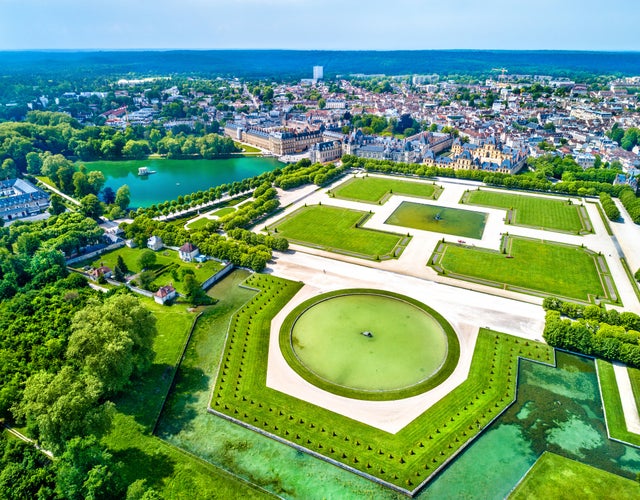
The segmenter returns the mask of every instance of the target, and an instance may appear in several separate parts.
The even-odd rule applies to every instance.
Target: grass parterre
[[[603,257],[585,248],[540,240],[509,236],[504,236],[503,240],[502,251],[497,251],[448,243],[440,243],[436,249],[429,262],[437,271],[453,277],[489,285],[543,296],[554,295],[585,302],[601,299],[617,302],[617,296],[606,262]]]
[[[486,190],[468,191],[461,201],[468,204],[504,209],[508,210],[507,221],[511,224],[557,231],[577,233],[578,232],[592,232],[592,226],[584,207],[572,201],[564,199],[555,199]]]
[[[398,257],[403,247],[408,244],[409,236],[358,227],[369,217],[369,213],[326,205],[314,205],[301,208],[267,228],[270,234],[286,238],[291,242],[369,259]]]
[[[386,202],[391,194],[397,194],[422,198],[435,199],[441,194],[442,188],[434,183],[417,182],[413,181],[365,176],[367,177],[354,178],[347,181],[331,191],[336,197],[341,198],[379,204]]]

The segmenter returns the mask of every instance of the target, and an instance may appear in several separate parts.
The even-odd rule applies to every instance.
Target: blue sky
[[[640,0],[622,0],[607,2],[592,0],[452,0],[367,0],[172,0],[0,0],[0,50],[47,49],[212,48],[369,49],[383,50],[406,49],[555,49],[586,50],[640,50],[638,23],[640,16]]]

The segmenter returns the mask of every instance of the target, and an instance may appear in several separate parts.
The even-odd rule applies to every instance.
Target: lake
[[[105,187],[110,187],[115,191],[125,183],[129,186],[131,193],[131,207],[146,207],[198,191],[222,184],[238,181],[255,176],[284,165],[274,158],[248,157],[236,157],[227,159],[205,160],[175,160],[159,159],[120,161],[101,161],[84,163],[88,171],[101,170],[106,178]],[[146,176],[138,176],[139,167],[145,167],[157,173]]]

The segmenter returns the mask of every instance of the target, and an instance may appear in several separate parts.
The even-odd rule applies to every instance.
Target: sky
[[[4,0],[0,0],[0,50],[55,49],[229,49],[237,48],[284,49],[388,50],[409,49],[542,49],[640,51],[640,0],[624,0],[605,2],[598,0],[365,0]]]

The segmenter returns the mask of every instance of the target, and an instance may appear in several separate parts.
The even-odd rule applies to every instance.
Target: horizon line
[[[186,48],[172,47],[159,48],[154,48],[11,48],[0,48],[0,52],[126,52],[154,52],[187,51],[199,52],[204,51],[283,51],[306,52],[568,52],[591,53],[640,53],[640,49],[573,49],[561,48],[553,49],[531,48],[508,49],[490,48],[442,48],[434,49],[430,48],[382,49],[348,49],[306,48],[301,49],[291,48]]]

